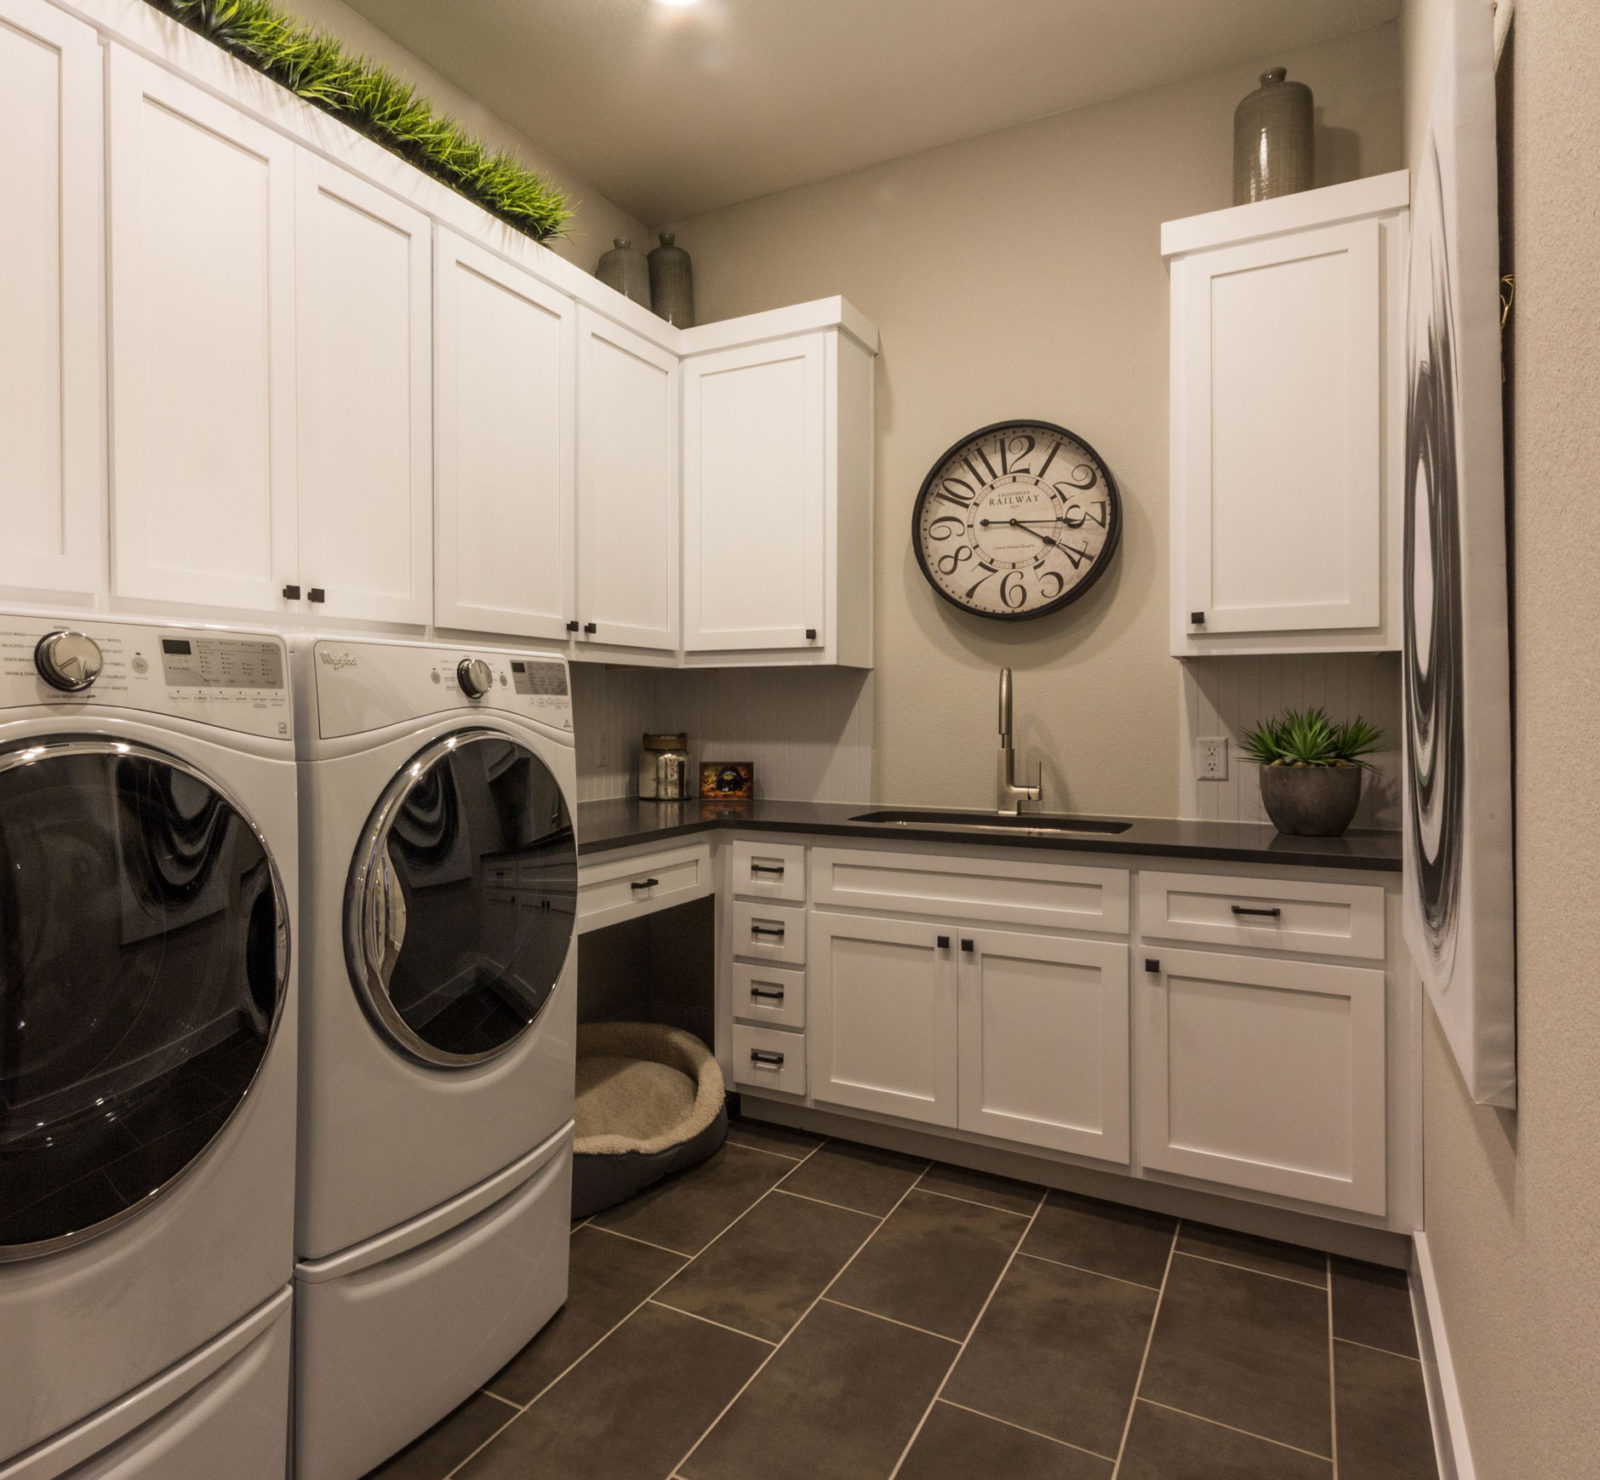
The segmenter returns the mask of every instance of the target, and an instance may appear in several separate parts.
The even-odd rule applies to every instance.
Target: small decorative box
[[[737,761],[704,761],[700,767],[700,797],[704,799],[748,800],[753,798],[754,771],[753,763]]]

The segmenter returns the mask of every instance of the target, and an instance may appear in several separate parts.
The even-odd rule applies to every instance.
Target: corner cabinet
[[[1403,283],[1409,180],[1403,171],[1164,224],[1161,241],[1171,278],[1171,643],[1175,656],[1396,649],[1400,644],[1401,488],[1404,450]]]
[[[833,324],[803,329],[799,310],[782,310],[686,331],[684,338],[684,651],[688,663],[747,663],[802,660],[869,668],[872,660],[872,554],[873,368],[877,334],[840,300],[834,300]]]

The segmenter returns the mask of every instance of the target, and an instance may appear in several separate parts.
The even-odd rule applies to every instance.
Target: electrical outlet
[[[611,737],[602,731],[595,746],[595,756],[596,768],[600,770],[608,769],[613,764],[613,746]]]
[[[1225,781],[1228,774],[1228,739],[1224,737],[1199,738],[1195,743],[1197,777],[1203,781]]]

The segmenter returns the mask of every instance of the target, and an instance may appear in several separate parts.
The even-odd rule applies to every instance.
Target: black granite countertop
[[[715,829],[871,839],[886,843],[908,839],[954,844],[1272,864],[1393,872],[1401,870],[1401,835],[1398,831],[1352,830],[1339,839],[1287,837],[1265,824],[1134,818],[1128,831],[1113,836],[978,832],[940,824],[882,825],[852,820],[877,804],[810,803],[760,800],[744,802],[690,800],[667,802],[616,799],[579,804],[576,822],[580,856],[588,857],[610,850],[701,833]]]

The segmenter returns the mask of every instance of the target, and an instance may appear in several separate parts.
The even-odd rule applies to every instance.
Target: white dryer
[[[566,662],[534,651],[306,637],[291,649],[301,760],[303,962],[294,1451],[296,1480],[355,1480],[456,1406],[535,1334],[566,1298],[575,1032],[577,863],[573,818],[575,762]]]
[[[66,621],[0,613],[0,1477],[11,1480],[147,1475],[283,1480],[287,1458],[296,1089],[295,906],[297,879],[296,775],[285,644],[269,634],[76,617]]]

